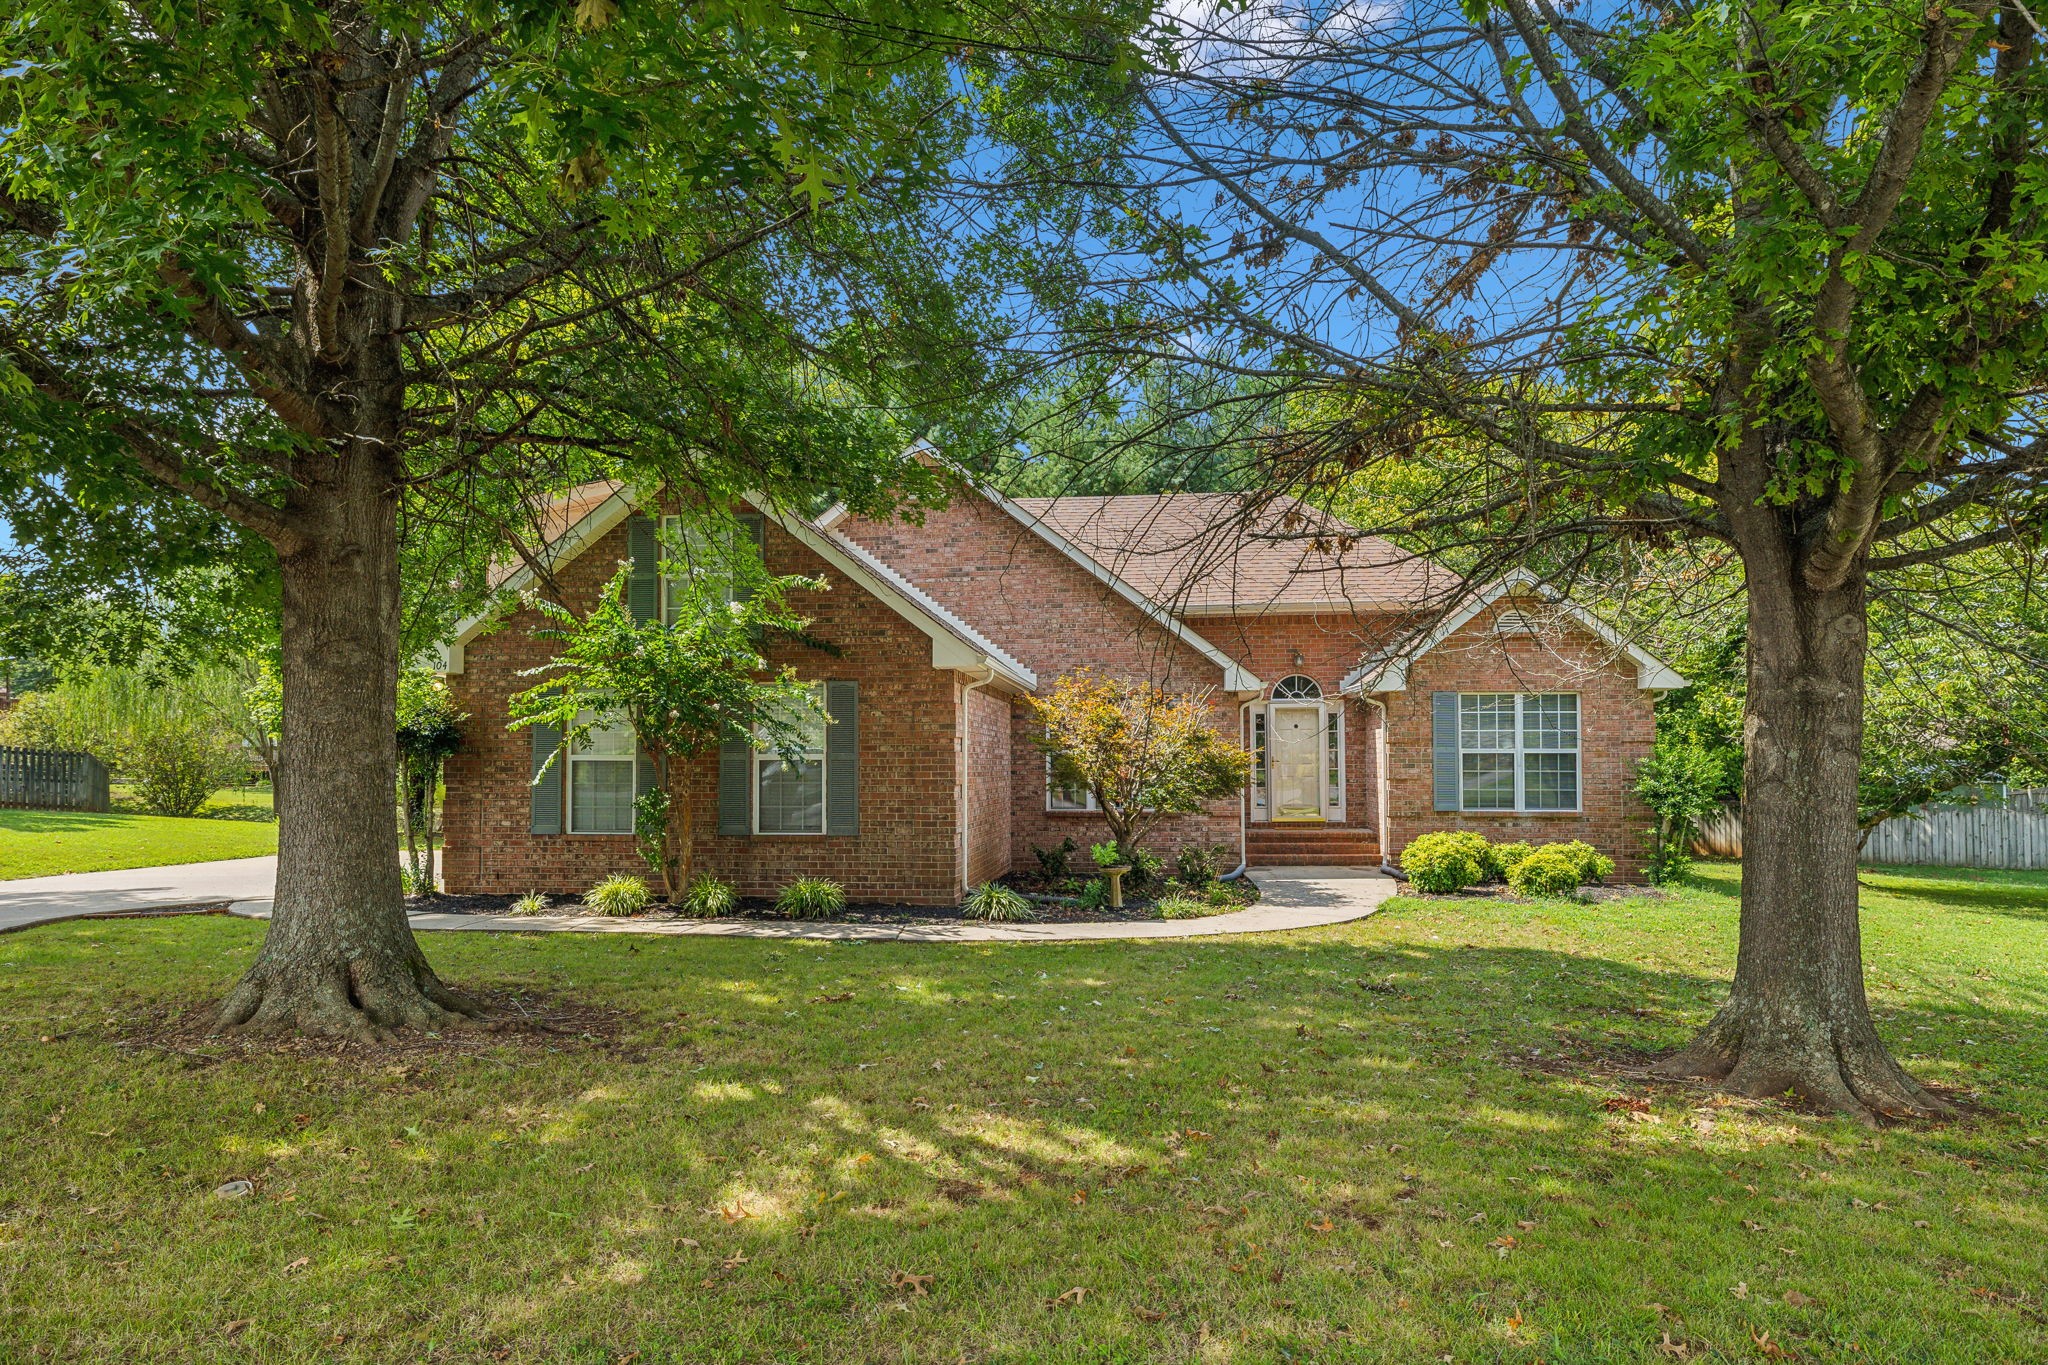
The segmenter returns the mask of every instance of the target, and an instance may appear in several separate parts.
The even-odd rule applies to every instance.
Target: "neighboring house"
[[[803,765],[732,742],[693,775],[697,865],[761,896],[806,873],[838,879],[853,900],[951,904],[971,885],[1036,864],[1031,850],[1072,838],[1081,852],[1108,834],[1085,792],[1051,790],[1023,698],[1080,667],[1206,696],[1218,727],[1255,753],[1254,785],[1242,798],[1164,822],[1152,840],[1161,853],[1192,842],[1220,846],[1231,864],[1377,864],[1429,829],[1472,828],[1492,838],[1587,839],[1635,873],[1649,816],[1632,794],[1634,765],[1652,748],[1654,692],[1684,680],[1524,574],[1491,585],[1446,617],[1440,607],[1462,589],[1454,575],[1292,502],[1250,509],[1234,495],[1021,499],[966,488],[918,525],[758,506],[747,513],[769,572],[823,577],[830,590],[791,598],[832,652],[785,641],[769,657],[818,682],[829,717]],[[447,763],[443,877],[450,892],[579,892],[610,872],[642,870],[630,836],[632,795],[648,778],[629,733],[603,734],[549,764],[559,737],[543,730],[507,731],[507,700],[551,654],[536,612],[523,607],[464,621],[447,650],[450,689],[469,718],[463,750]],[[573,609],[585,609],[624,559],[636,565],[631,598],[648,617],[660,609],[655,522],[624,490],[589,486],[557,505],[549,542],[524,557],[545,568]],[[506,589],[531,588],[532,563],[508,576]]]

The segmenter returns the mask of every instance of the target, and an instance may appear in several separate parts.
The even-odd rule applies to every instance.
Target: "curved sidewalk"
[[[1037,924],[1003,924],[957,921],[894,924],[806,923],[754,920],[622,920],[597,916],[525,917],[424,912],[408,916],[414,930],[456,932],[551,932],[924,942],[1042,942],[1197,937],[1295,930],[1345,922],[1369,916],[1395,891],[1396,881],[1376,869],[1337,867],[1252,868],[1262,901],[1246,909],[1196,920]],[[274,856],[224,861],[0,881],[0,933],[69,919],[177,912],[230,905],[231,914],[267,919],[275,876]]]
[[[557,932],[830,940],[877,940],[911,942],[1046,942],[1200,937],[1295,930],[1341,923],[1366,917],[1394,892],[1397,881],[1376,869],[1336,867],[1291,867],[1250,870],[1262,893],[1261,902],[1247,909],[1195,920],[1036,924],[1006,924],[966,921],[896,924],[811,923],[755,920],[626,920],[597,916],[529,916],[411,913],[408,920],[415,931],[484,932]],[[230,912],[254,918],[268,917],[269,901],[235,903]]]

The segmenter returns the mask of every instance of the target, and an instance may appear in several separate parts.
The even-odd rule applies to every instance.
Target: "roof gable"
[[[1544,599],[1637,666],[1637,687],[1644,690],[1670,690],[1688,685],[1685,678],[1582,607],[1550,588],[1527,569],[1517,569],[1472,595],[1463,607],[1443,618],[1413,646],[1366,660],[1344,678],[1340,689],[1347,694],[1364,694],[1406,690],[1410,664],[1439,646],[1499,600],[1515,595]]]
[[[932,665],[943,670],[984,670],[1016,690],[1036,689],[1037,674],[848,538],[772,506],[766,498],[750,494],[745,501],[932,640]],[[634,489],[620,486],[601,499],[563,500],[586,507],[580,516],[533,557],[550,572],[566,564],[603,539],[632,513],[639,499]],[[537,577],[532,564],[522,562],[497,585],[501,596],[492,606],[457,623],[450,640],[442,646],[444,673],[462,672],[464,646],[493,627],[504,614],[506,595],[530,588]]]

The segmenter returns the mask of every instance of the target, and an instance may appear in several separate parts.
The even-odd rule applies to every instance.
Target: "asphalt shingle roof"
[[[1339,610],[1393,610],[1421,606],[1451,590],[1457,579],[1447,570],[1378,537],[1360,535],[1355,528],[1294,498],[1224,493],[1171,493],[1152,495],[1032,497],[1014,499],[1019,508],[1147,596],[1175,611],[1191,613],[1256,612],[1289,608]]]

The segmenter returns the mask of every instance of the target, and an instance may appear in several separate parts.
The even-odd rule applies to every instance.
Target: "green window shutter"
[[[857,835],[859,831],[858,808],[859,772],[858,721],[858,683],[848,680],[825,683],[826,712],[829,720],[825,740],[826,761],[825,830],[830,835]]]
[[[1460,809],[1459,700],[1459,693],[1446,691],[1432,693],[1434,796],[1434,810],[1439,811],[1455,811]]]
[[[745,837],[751,835],[751,788],[752,748],[746,737],[733,735],[723,739],[719,749],[718,790],[718,833],[722,836]]]
[[[738,518],[742,529],[743,547],[750,545],[754,556],[754,565],[765,565],[765,518],[758,514],[743,514]],[[737,601],[750,601],[755,595],[755,587],[751,581],[744,581],[736,589],[734,596]]]
[[[632,563],[627,595],[628,606],[634,619],[640,622],[660,619],[659,546],[655,521],[646,515],[635,513],[628,520],[628,548]]]
[[[657,784],[657,770],[654,758],[645,748],[636,744],[636,797],[644,796],[654,789]]]
[[[530,727],[532,785],[530,833],[537,835],[558,835],[563,833],[563,794],[566,759],[558,755],[562,742],[561,731],[541,722]]]

